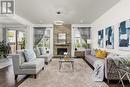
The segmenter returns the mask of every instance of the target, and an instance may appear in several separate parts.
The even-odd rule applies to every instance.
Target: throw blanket
[[[104,77],[104,62],[100,60],[98,60],[94,62],[94,67],[93,80],[96,81],[103,81]]]

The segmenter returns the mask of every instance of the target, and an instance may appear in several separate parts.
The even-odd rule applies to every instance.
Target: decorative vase
[[[64,56],[64,60],[67,61],[69,60],[69,58],[66,54],[66,56]]]

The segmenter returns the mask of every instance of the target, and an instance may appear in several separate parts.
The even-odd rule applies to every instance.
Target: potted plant
[[[23,37],[21,43],[21,49],[25,49],[26,41],[25,37]]]
[[[83,48],[87,49],[88,47],[88,45],[87,40],[83,40],[82,45]]]
[[[9,44],[7,44],[3,41],[1,42],[0,43],[0,59],[5,58],[7,58],[8,53],[9,55],[10,48]]]
[[[76,52],[81,46],[80,45],[80,41],[78,40],[76,40],[75,49]]]

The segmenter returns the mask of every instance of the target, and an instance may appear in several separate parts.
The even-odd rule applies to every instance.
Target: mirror
[[[58,36],[58,44],[66,44],[66,33],[59,33]]]

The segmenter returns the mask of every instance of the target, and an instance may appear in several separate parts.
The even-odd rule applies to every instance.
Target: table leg
[[[128,73],[127,72],[127,77],[129,81],[130,84],[130,78]]]
[[[121,82],[123,87],[125,87],[123,80],[123,79],[126,75],[126,72],[122,77],[120,71],[118,71],[120,80],[119,82]]]
[[[60,71],[62,63],[63,62],[59,62],[59,71]]]
[[[72,63],[72,68],[74,72],[74,62],[70,62]]]

